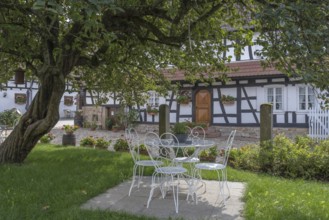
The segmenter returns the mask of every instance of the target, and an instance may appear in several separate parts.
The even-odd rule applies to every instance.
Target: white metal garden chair
[[[161,136],[165,139],[160,139],[155,133],[151,132],[146,135],[144,142],[149,154],[150,158],[155,162],[160,158],[164,161],[164,165],[160,165],[154,162],[154,167],[155,169],[152,175],[152,182],[151,189],[149,197],[147,204],[147,209],[149,206],[155,189],[159,187],[163,198],[164,198],[168,189],[172,188],[174,202],[175,208],[176,213],[178,213],[179,205],[179,197],[178,199],[179,191],[179,183],[180,177],[188,170],[180,166],[175,166],[172,161],[174,155],[172,149],[172,145],[174,141],[172,136],[166,133],[166,139],[165,136]]]
[[[138,134],[134,128],[130,128],[125,130],[125,137],[128,143],[130,153],[134,162],[133,171],[132,183],[131,184],[128,195],[130,196],[133,188],[135,186],[136,176],[138,177],[137,188],[141,187],[140,186],[141,180],[143,176],[144,171],[144,167],[153,167],[155,162],[157,165],[161,165],[164,163],[161,161],[147,160],[141,159],[141,153],[143,149],[143,143],[140,139]]]
[[[199,149],[193,149],[196,150],[192,153],[189,153],[189,148],[184,148],[182,152],[183,155],[182,156],[178,156],[172,160],[176,163],[189,163],[191,169],[193,168],[192,165],[193,164],[200,162],[200,161],[199,157],[198,159]],[[201,126],[197,126],[192,128],[188,128],[191,130],[187,139],[187,143],[189,143],[192,145],[196,143],[201,140],[205,140],[205,131]]]
[[[236,130],[233,130],[230,134],[227,140],[225,148],[225,151],[222,163],[199,163],[195,164],[195,172],[194,170],[195,175],[199,177],[202,181],[201,172],[203,170],[214,171],[218,172],[217,173],[219,184],[219,195],[217,199],[218,200],[220,196],[223,196],[223,201],[225,205],[225,203],[226,199],[230,197],[230,192],[229,187],[227,183],[227,170],[226,168],[233,142],[236,132]],[[228,196],[229,197],[225,198],[224,187],[226,187],[228,191]],[[196,200],[196,204],[197,202],[197,198],[195,198]]]

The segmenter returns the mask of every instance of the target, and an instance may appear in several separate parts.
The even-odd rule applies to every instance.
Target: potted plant
[[[236,100],[233,96],[227,95],[222,95],[221,98],[221,102],[224,104],[234,104],[235,99]]]
[[[148,152],[146,146],[143,144],[140,145],[135,147],[134,149],[138,154],[143,155],[148,155]]]
[[[171,129],[173,134],[175,134],[175,135],[177,138],[179,142],[184,143],[186,140],[188,136],[188,132],[189,130],[186,123],[184,122],[178,122],[173,125]]]
[[[66,134],[73,134],[79,127],[75,125],[63,125],[62,130],[64,130]]]
[[[210,148],[205,150],[202,150],[199,155],[201,161],[215,162],[216,158],[218,155],[218,153],[217,146],[214,146]]]
[[[55,137],[52,133],[48,133],[46,134],[40,138],[40,143],[50,143]]]
[[[176,99],[179,104],[188,104],[190,100],[190,98],[186,95],[178,95]]]
[[[149,105],[147,107],[147,113],[151,115],[154,115],[158,113],[159,112],[158,108],[153,107]]]
[[[107,149],[110,143],[111,143],[111,139],[110,141],[105,140],[103,137],[100,137],[96,139],[95,147],[98,148],[103,149]]]
[[[80,142],[80,146],[89,147],[94,147],[96,143],[96,139],[92,136],[88,136],[83,138],[82,138]]]
[[[18,120],[20,119],[21,115],[20,113],[15,110],[15,108],[10,110],[5,110],[2,112],[0,112],[0,124],[2,125],[6,125],[7,129],[9,127],[14,127]]]
[[[62,144],[63,146],[70,145],[75,146],[76,142],[76,139],[74,133],[79,127],[76,125],[63,125],[62,130],[66,131],[65,132],[65,134],[63,134],[62,140]]]
[[[17,93],[15,95],[15,103],[18,104],[25,104],[26,102],[26,98],[27,100],[26,95],[27,94],[23,94]]]
[[[124,139],[121,138],[117,139],[117,140],[114,145],[114,150],[117,151],[129,151],[129,147],[128,142]]]

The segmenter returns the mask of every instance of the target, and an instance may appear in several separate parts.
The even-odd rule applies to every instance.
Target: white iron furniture
[[[188,193],[187,195],[187,201],[191,195],[193,200],[197,201],[194,199],[195,193],[204,183],[193,175],[194,168],[192,165],[200,161],[199,160],[198,155],[200,151],[211,147],[215,145],[215,142],[211,140],[205,140],[203,135],[200,139],[198,135],[194,135],[193,140],[192,138],[184,143],[180,143],[174,134],[170,133],[163,133],[160,138],[161,142],[161,146],[162,150],[166,150],[167,154],[167,158],[170,158],[175,166],[180,166],[181,168],[183,163],[186,163],[190,165],[191,173],[185,173],[182,175],[188,187]],[[194,149],[194,153],[188,154],[189,149]],[[180,151],[184,156],[178,156]],[[202,185],[199,184],[202,183]]]
[[[171,148],[165,147],[173,144],[175,137],[168,133],[164,139],[160,139],[154,132],[148,132],[145,137],[144,143],[148,151],[150,157],[154,162],[154,167],[155,169],[152,175],[152,184],[150,193],[149,198],[147,204],[147,208],[149,207],[154,191],[159,186],[163,199],[164,198],[168,189],[172,188],[174,202],[175,208],[176,213],[178,213],[179,205],[179,197],[178,199],[179,191],[179,183],[180,177],[188,170],[180,166],[175,166],[172,162],[173,157],[175,155]],[[155,162],[160,158],[161,158],[165,165],[162,166]]]
[[[199,163],[195,164],[195,175],[199,175],[198,176],[202,181],[201,172],[203,170],[205,170],[216,171],[217,173],[219,184],[219,191],[218,200],[221,195],[223,196],[223,200],[225,205],[226,198],[224,198],[224,188],[226,185],[228,192],[228,199],[230,196],[230,191],[227,182],[227,169],[226,169],[229,156],[232,146],[236,131],[237,130],[233,130],[230,134],[227,140],[227,142],[225,148],[225,152],[224,156],[223,161],[222,163]],[[197,202],[197,197],[196,199],[196,204]],[[222,177],[222,182],[221,180]],[[195,191],[194,194],[196,193]]]
[[[130,128],[125,130],[125,137],[128,143],[130,153],[134,162],[133,173],[132,182],[129,191],[128,195],[130,196],[133,188],[135,185],[136,177],[136,173],[138,177],[137,187],[139,188],[141,180],[143,176],[144,167],[153,167],[155,162],[157,165],[161,165],[164,163],[161,161],[149,160],[145,160],[141,159],[141,155],[140,155],[142,148],[141,150],[142,143],[140,139],[139,138],[138,134],[134,128]]]
[[[200,162],[198,155],[200,150],[200,146],[199,146],[194,149],[194,153],[190,155],[188,151],[191,148],[188,146],[192,146],[195,144],[206,143],[204,142],[205,138],[205,131],[201,126],[197,126],[192,128],[192,129],[188,127],[190,130],[189,136],[188,137],[186,143],[181,143],[179,144],[182,150],[183,156],[177,156],[174,160],[175,163],[189,163],[190,165],[191,170],[192,168],[192,164]]]

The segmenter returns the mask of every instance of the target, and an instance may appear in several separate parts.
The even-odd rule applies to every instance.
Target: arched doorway
[[[203,123],[210,124],[211,106],[211,99],[210,92],[207,90],[201,90],[197,92],[195,96],[195,119],[196,123]]]

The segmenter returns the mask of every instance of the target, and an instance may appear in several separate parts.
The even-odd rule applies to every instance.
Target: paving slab
[[[218,181],[204,181],[207,187],[207,191],[204,193],[204,188],[200,188],[197,193],[198,200],[197,204],[190,197],[187,201],[187,188],[184,183],[180,184],[179,199],[179,211],[178,215],[175,211],[174,203],[172,194],[169,190],[164,198],[162,198],[159,188],[155,190],[149,208],[147,208],[147,202],[150,190],[151,178],[145,176],[139,188],[134,187],[130,196],[127,195],[130,187],[131,181],[124,182],[91,199],[81,206],[82,209],[112,211],[118,211],[141,216],[148,216],[155,217],[159,219],[180,218],[187,220],[215,220],[219,219],[224,220],[240,220],[244,219],[242,214],[244,206],[242,199],[245,188],[245,183],[233,182],[228,182],[231,194],[224,204],[222,198],[218,198]]]

